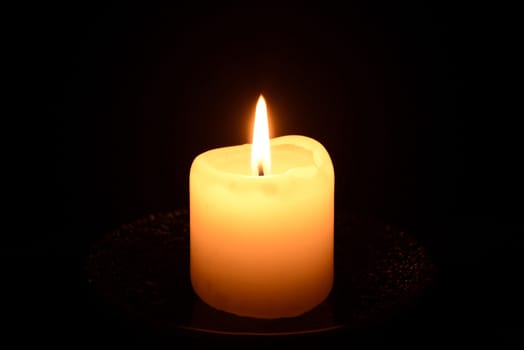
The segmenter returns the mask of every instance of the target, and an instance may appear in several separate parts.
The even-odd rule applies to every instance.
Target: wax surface
[[[333,282],[334,223],[334,170],[329,154],[319,142],[305,136],[291,135],[271,139],[271,176],[253,176],[250,168],[251,144],[216,149],[200,154],[193,162],[190,173],[190,270],[193,289],[203,301],[217,309],[239,315],[260,318],[294,317],[303,314],[318,305],[329,295]]]

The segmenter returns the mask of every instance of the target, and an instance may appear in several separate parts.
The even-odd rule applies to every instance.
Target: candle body
[[[200,154],[193,162],[190,173],[190,271],[193,288],[200,298],[214,308],[242,316],[261,318],[297,317],[320,304],[328,295],[333,285],[334,219],[334,170],[329,154],[319,142],[305,136],[291,135],[271,139],[272,174],[268,176],[252,176],[250,166],[251,144],[216,149]]]

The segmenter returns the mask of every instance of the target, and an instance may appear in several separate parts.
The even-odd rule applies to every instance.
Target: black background
[[[29,148],[31,182],[21,186],[33,195],[21,200],[22,230],[5,244],[2,256],[9,275],[6,299],[13,307],[12,323],[22,336],[35,334],[47,341],[78,339],[129,343],[148,338],[95,311],[82,290],[82,259],[94,239],[119,225],[154,212],[187,206],[189,168],[194,157],[208,149],[250,142],[253,111],[259,94],[263,92],[268,103],[272,136],[303,134],[319,140],[331,154],[336,174],[336,207],[372,215],[407,228],[428,248],[440,270],[440,283],[426,304],[385,328],[362,333],[374,341],[431,343],[456,338],[468,342],[515,341],[522,328],[514,319],[518,309],[518,233],[522,230],[520,205],[512,206],[519,193],[517,139],[502,120],[495,98],[497,87],[490,84],[494,64],[489,15],[481,20],[471,6],[430,3],[384,3],[371,1],[332,6],[288,6],[259,3],[241,6],[172,4],[168,6],[146,4],[104,5],[55,4],[23,10],[12,37],[18,55],[13,68],[23,86],[22,127],[24,139],[13,148]]]

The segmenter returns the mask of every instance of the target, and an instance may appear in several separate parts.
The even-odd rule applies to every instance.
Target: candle
[[[334,169],[328,152],[319,142],[306,136],[290,135],[269,139],[266,104],[261,95],[256,107],[253,143],[210,150],[199,155],[193,161],[190,172],[190,272],[193,289],[204,302],[217,309],[241,316],[270,319],[299,316],[323,302],[329,294],[333,285],[334,251]]]

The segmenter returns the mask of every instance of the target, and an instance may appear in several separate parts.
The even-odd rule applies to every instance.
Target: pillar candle
[[[189,180],[190,200],[190,273],[193,289],[204,302],[217,309],[241,316],[269,319],[300,316],[323,302],[329,294],[333,285],[334,255],[334,169],[328,152],[317,140],[301,135],[288,135],[269,139],[266,103],[261,95],[256,110],[254,143],[209,150],[197,156],[192,163]]]

